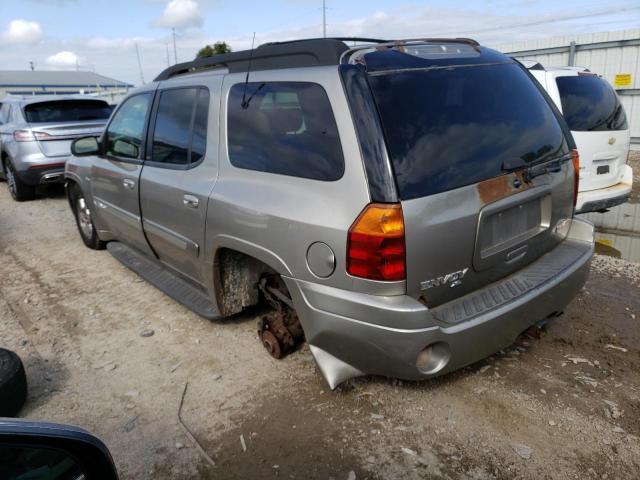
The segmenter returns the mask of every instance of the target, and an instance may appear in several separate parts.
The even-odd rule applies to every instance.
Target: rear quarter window
[[[562,76],[556,78],[562,105],[563,114],[571,130],[576,131],[605,131],[626,130],[628,126],[625,112],[618,98],[610,84],[600,77],[593,75],[578,75],[576,76]]]
[[[238,84],[231,87],[228,100],[228,113],[227,124],[229,157],[231,164],[239,168],[324,181],[335,181],[342,177],[344,170],[344,160],[337,127],[329,100],[324,89],[318,84],[302,82],[253,82],[247,84],[245,97],[249,104],[242,107],[245,84]]]

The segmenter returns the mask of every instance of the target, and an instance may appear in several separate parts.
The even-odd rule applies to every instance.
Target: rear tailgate
[[[71,154],[70,146],[73,140],[80,137],[92,135],[99,136],[104,129],[105,123],[89,122],[79,122],[68,124],[42,124],[32,125],[34,133],[39,133],[36,137],[42,152],[48,157],[67,156]]]
[[[407,293],[432,307],[468,293],[506,276],[535,260],[558,244],[564,237],[556,232],[554,227],[560,220],[571,217],[573,190],[571,162],[564,162],[560,172],[544,174],[526,184],[521,173],[513,173],[447,192],[402,202],[405,223],[407,258]],[[517,189],[514,185],[519,182],[523,185]]]
[[[572,132],[580,154],[580,191],[590,191],[604,188],[618,184],[622,180],[624,173],[624,165],[626,164],[630,146],[630,130],[620,130],[618,131],[596,131],[590,132],[576,131]]]
[[[368,74],[381,118],[402,204],[405,225],[407,293],[432,307],[441,304],[484,286],[520,269],[554,248],[565,237],[554,227],[564,219],[571,218],[573,210],[574,176],[568,142],[556,112],[535,83],[520,66],[506,59],[498,63],[378,72]]]
[[[105,101],[91,98],[65,98],[57,100],[49,100],[27,104],[24,108],[24,115],[36,138],[43,153],[49,157],[70,156],[70,144],[76,138],[89,135],[100,135],[112,110]]]
[[[608,187],[619,183],[622,179],[630,145],[630,132],[624,109],[614,89],[605,79],[590,73],[568,72],[556,75],[556,81],[562,106],[563,114],[571,130],[581,156],[580,191],[589,191]]]

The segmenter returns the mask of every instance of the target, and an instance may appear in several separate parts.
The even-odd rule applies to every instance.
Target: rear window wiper
[[[503,161],[502,166],[502,170],[506,172],[512,172],[518,170],[525,170],[525,180],[528,181],[538,176],[548,173],[556,173],[560,171],[563,163],[571,159],[571,154],[567,153],[559,157],[556,157],[548,160],[546,159],[536,162],[527,162],[521,158],[517,158]]]
[[[510,172],[525,168],[528,166],[527,162],[520,158],[515,158],[511,159],[503,160],[501,169],[506,172]]]

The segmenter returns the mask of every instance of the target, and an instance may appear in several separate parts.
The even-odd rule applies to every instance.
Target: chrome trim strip
[[[156,236],[178,248],[189,253],[195,257],[199,257],[199,245],[195,242],[186,237],[183,236],[174,231],[169,229],[164,226],[149,220],[143,217],[142,224],[143,222],[143,227],[146,233]]]
[[[141,228],[141,221],[140,216],[136,215],[101,198],[94,195],[94,203],[104,212],[106,212],[119,219],[136,228]]]

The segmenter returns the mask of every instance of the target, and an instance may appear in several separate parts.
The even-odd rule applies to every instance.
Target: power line
[[[503,30],[513,28],[536,26],[544,25],[550,23],[555,23],[565,21],[609,15],[629,11],[640,10],[640,7],[629,7],[616,10],[602,10],[602,11],[564,17],[560,17],[523,23],[517,24],[503,25],[475,30],[461,30],[445,32],[437,32],[432,35],[458,35],[462,33],[479,33],[492,32],[498,30]]]

